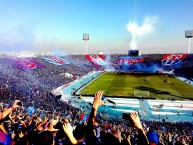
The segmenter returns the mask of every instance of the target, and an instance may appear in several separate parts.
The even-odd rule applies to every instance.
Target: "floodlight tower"
[[[193,36],[193,30],[189,30],[185,31],[185,37],[188,38],[188,53],[190,53],[190,38],[192,38]]]
[[[87,55],[87,42],[89,39],[89,34],[88,33],[84,33],[83,35],[83,39],[85,42],[85,52]]]

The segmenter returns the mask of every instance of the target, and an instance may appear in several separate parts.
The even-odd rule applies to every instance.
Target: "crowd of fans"
[[[167,145],[187,145],[193,143],[193,123],[174,123],[166,122],[140,121],[137,113],[133,112],[133,113],[128,114],[126,120],[107,120],[98,116],[97,111],[100,106],[105,102],[102,100],[103,92],[99,90],[95,95],[90,115],[87,121],[83,122],[80,121],[80,116],[81,110],[73,107],[63,102],[51,100],[45,104],[54,106],[59,105],[61,108],[60,112],[65,112],[63,113],[57,113],[53,110],[54,111],[47,111],[38,109],[33,113],[29,115],[25,106],[26,101],[22,102],[20,100],[16,100],[11,104],[1,103],[0,124],[0,144],[29,145],[63,145],[67,144],[94,145],[116,145],[120,144],[127,145],[135,145],[133,144],[142,145],[154,144]]]
[[[35,58],[41,63],[46,64],[45,68],[38,69],[25,72],[14,67],[3,58],[0,58],[0,120],[0,144],[5,145],[63,145],[67,144],[94,145],[117,145],[121,144],[126,145],[144,145],[148,144],[155,145],[153,144],[166,145],[193,145],[193,124],[188,122],[184,123],[176,122],[178,123],[172,123],[163,121],[159,122],[140,120],[136,112],[128,114],[126,120],[117,120],[102,118],[97,112],[98,108],[103,104],[105,100],[102,100],[103,92],[101,91],[96,92],[90,112],[89,118],[83,122],[80,118],[82,111],[80,108],[76,108],[65,102],[60,101],[50,92],[55,88],[68,83],[74,80],[74,78],[67,78],[60,75],[64,72],[68,72],[81,77],[91,71],[100,69],[102,68],[96,68],[89,62],[88,62],[84,56],[74,55],[67,59],[71,61],[71,64],[57,67],[52,64],[46,63],[39,57]],[[112,58],[115,63],[116,55]],[[36,109],[29,110],[30,107]]]

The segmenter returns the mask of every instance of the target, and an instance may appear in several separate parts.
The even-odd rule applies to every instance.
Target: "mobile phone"
[[[103,95],[101,99],[101,100],[105,100],[106,99]]]
[[[122,114],[122,119],[129,120],[130,120],[130,118],[129,114],[125,113]]]

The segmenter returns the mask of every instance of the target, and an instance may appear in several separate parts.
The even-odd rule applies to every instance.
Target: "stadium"
[[[115,55],[92,54],[82,55],[71,55],[63,56],[49,55],[28,57],[14,56],[1,56],[1,82],[1,96],[2,108],[9,106],[8,101],[11,101],[18,97],[25,105],[27,113],[32,114],[34,113],[42,117],[46,115],[50,118],[57,115],[71,119],[76,120],[82,115],[82,121],[86,120],[92,107],[93,95],[99,90],[103,90],[106,101],[99,109],[100,118],[107,120],[111,120],[122,121],[122,113],[138,112],[141,119],[146,121],[171,122],[175,123],[180,122],[192,122],[192,114],[193,110],[192,93],[193,92],[192,73],[189,73],[185,70],[193,70],[192,54],[164,54],[160,55],[152,54],[136,56],[131,56],[129,52],[127,56]],[[64,106],[68,110],[61,110]],[[111,59],[106,60],[107,57]],[[72,113],[77,113],[76,115]]]
[[[16,1],[10,0],[6,1],[0,0],[0,15],[1,19],[0,28],[0,145],[193,145],[193,51],[190,46],[193,35],[192,25],[193,1],[185,1],[178,0],[172,1],[150,0],[146,1],[128,0],[109,1],[97,0],[84,0],[78,1],[68,0],[26,1],[22,0]]]

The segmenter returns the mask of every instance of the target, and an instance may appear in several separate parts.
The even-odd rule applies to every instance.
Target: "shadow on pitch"
[[[143,86],[139,86],[134,88],[142,91],[150,91],[148,92],[160,95],[169,95],[175,97],[181,98],[184,99],[188,99],[192,100],[192,98],[185,97],[177,95],[172,94],[168,91],[165,91],[153,88]]]

